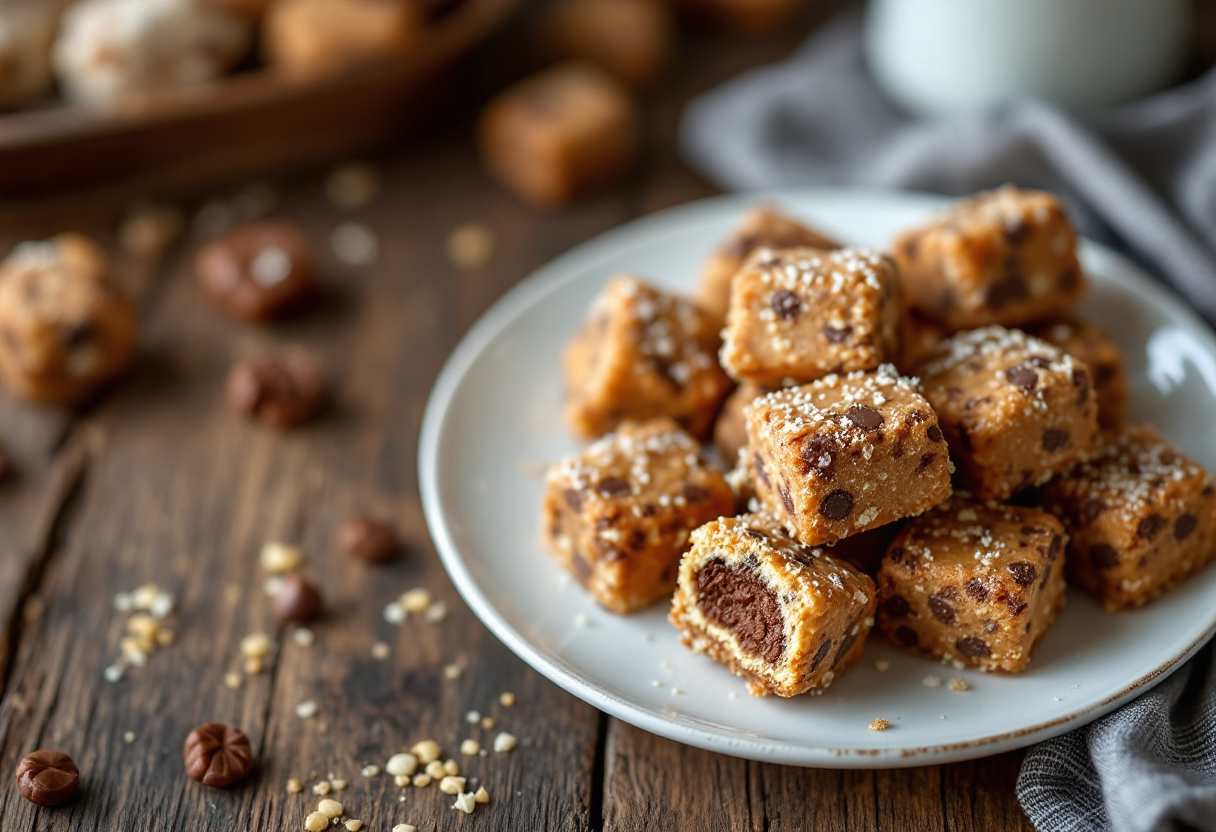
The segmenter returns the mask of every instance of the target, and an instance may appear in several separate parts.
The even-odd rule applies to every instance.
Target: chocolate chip
[[[1038,373],[1030,366],[1029,362],[1023,362],[1005,371],[1005,375],[1008,382],[1021,389],[1026,393],[1032,392],[1036,387],[1038,380]]]
[[[1032,564],[1022,561],[1018,561],[1008,565],[1007,569],[1011,574],[1015,582],[1021,586],[1026,587],[1034,583],[1038,575],[1037,569]]]
[[[1137,536],[1142,539],[1147,540],[1152,540],[1167,524],[1166,519],[1158,514],[1154,513],[1141,520],[1137,527]]]
[[[879,411],[867,405],[861,404],[853,404],[846,412],[846,417],[856,426],[866,431],[873,431],[884,425],[885,419]]]
[[[572,552],[572,564],[575,575],[581,584],[587,585],[593,573],[593,567],[584,555],[577,550]]]
[[[899,595],[893,595],[883,601],[882,606],[883,613],[887,616],[894,619],[900,619],[906,617],[909,611],[909,605],[905,598]]]
[[[711,496],[711,492],[705,488],[695,484],[689,483],[684,486],[682,493],[686,501],[690,503],[698,503],[708,500]]]
[[[1010,596],[1005,599],[1005,603],[1009,611],[1011,616],[1015,617],[1021,614],[1027,607],[1027,603],[1020,598]]]
[[[1041,590],[1045,588],[1052,572],[1053,564],[1049,563],[1044,571],[1042,579],[1039,584],[1039,589]]]
[[[753,456],[753,465],[757,478],[767,487],[772,487],[762,460],[759,454],[755,453]]]
[[[1089,499],[1082,503],[1080,507],[1080,515],[1086,524],[1092,523],[1102,512],[1106,507],[1103,501],[1096,499]]]
[[[702,611],[709,620],[733,633],[742,649],[772,664],[779,662],[785,651],[785,627],[776,593],[752,570],[740,565],[729,566],[721,560],[710,560],[696,575],[697,601]]]
[[[853,509],[854,499],[851,493],[842,489],[838,489],[831,492],[822,499],[819,505],[819,513],[829,520],[840,521],[846,519]]]
[[[1088,376],[1083,369],[1075,369],[1072,373],[1072,378],[1073,384],[1079,389],[1078,403],[1083,406],[1088,400],[1090,392],[1090,381]]]
[[[937,443],[943,441],[943,433],[938,425],[934,424],[929,427],[926,432],[926,437],[931,441]]]
[[[761,235],[753,234],[743,234],[730,241],[725,248],[725,252],[730,255],[740,259],[746,258],[750,253],[762,243]]]
[[[1194,531],[1197,526],[1197,518],[1194,514],[1188,513],[1182,515],[1176,520],[1174,530],[1174,536],[1176,540],[1182,541],[1189,537]]]
[[[1060,535],[1053,535],[1046,554],[1049,561],[1053,561],[1057,558],[1062,547],[1062,539]]]
[[[824,336],[831,344],[839,344],[847,342],[852,332],[852,328],[847,326],[838,328],[829,324],[824,326],[822,330]]]
[[[779,494],[786,512],[792,516],[795,514],[795,509],[789,489],[784,484],[779,487]]]
[[[1107,544],[1100,543],[1090,547],[1089,552],[1089,557],[1094,567],[1100,570],[1107,570],[1113,568],[1119,564],[1119,556],[1116,550],[1111,546]]]
[[[956,617],[954,609],[943,597],[943,593],[939,592],[931,595],[928,600],[928,604],[931,611],[935,618],[944,624],[952,624]]]
[[[908,647],[913,647],[918,645],[919,641],[919,636],[917,631],[907,626],[899,626],[894,633],[895,639],[901,644]]]
[[[395,527],[390,523],[366,516],[354,519],[345,525],[340,536],[341,547],[349,557],[369,563],[384,563],[393,559],[399,552],[400,546]],[[581,508],[582,500],[580,492],[569,488],[564,493],[566,503],[576,512]]]
[[[309,351],[300,346],[290,346],[277,352],[240,362],[233,367],[227,381],[228,400],[234,408],[276,428],[294,427],[309,421],[320,411],[324,394],[324,384],[319,364]]]
[[[908,237],[903,240],[900,245],[900,252],[907,260],[915,260],[919,249],[919,238],[915,237]]]
[[[195,261],[197,277],[206,294],[224,310],[237,317],[250,320],[265,320],[275,318],[296,310],[315,295],[316,285],[314,257],[308,238],[296,226],[280,221],[269,221],[243,225],[200,249]]]
[[[1000,309],[1009,303],[1026,300],[1029,296],[1027,284],[1021,276],[1012,274],[991,286],[986,295],[987,304],[994,309]],[[1017,264],[1010,264],[1016,269]]]
[[[228,788],[240,782],[249,774],[253,766],[253,757],[250,743],[246,735],[237,728],[218,723],[209,723],[191,731],[184,744],[183,754],[187,776],[207,786],[217,788]]]
[[[782,289],[775,292],[771,300],[772,309],[780,319],[787,320],[792,320],[798,316],[802,309],[802,303],[798,296],[792,291]]]
[[[613,476],[602,479],[595,487],[597,493],[602,497],[606,499],[611,499],[631,495],[632,489],[628,481],[620,477]]]
[[[763,531],[752,528],[745,528],[743,533],[753,538],[759,540],[768,540],[768,535]]]
[[[75,793],[79,784],[79,769],[70,756],[58,750],[38,750],[22,759],[16,771],[16,777],[19,793],[27,800],[39,806],[50,807],[63,803]]]
[[[1008,241],[1013,245],[1019,245],[1027,239],[1031,232],[1031,227],[1021,216],[1016,217],[1007,217],[1004,222],[1004,234]]]
[[[922,455],[915,473],[919,474],[926,470],[936,458],[936,454],[931,452]]]
[[[989,594],[989,590],[980,578],[971,578],[966,583],[964,588],[968,595],[975,600],[981,602],[985,600]]]
[[[832,479],[833,467],[835,461],[834,452],[838,450],[836,443],[829,437],[822,435],[811,435],[803,446],[801,457],[807,470],[829,481]]]
[[[308,623],[320,617],[322,610],[322,599],[319,589],[312,583],[299,574],[293,574],[284,578],[272,601],[272,610],[277,619],[282,622]]]
[[[1062,271],[1058,279],[1060,288],[1065,292],[1070,293],[1077,288],[1080,282],[1080,276],[1078,271],[1074,266],[1069,266]]]
[[[813,656],[810,668],[810,672],[814,672],[821,663],[826,657],[830,651],[833,641],[830,637],[825,637]]]
[[[1046,428],[1043,433],[1041,439],[1043,449],[1048,452],[1052,452],[1066,446],[1070,439],[1070,433],[1066,430],[1055,428]]]
[[[963,654],[971,658],[986,658],[991,656],[991,652],[987,643],[982,639],[975,637],[962,637],[956,643],[956,648]]]
[[[841,640],[832,663],[833,668],[837,667],[846,656],[855,643],[860,632],[859,622],[854,622],[848,629],[847,633]]]

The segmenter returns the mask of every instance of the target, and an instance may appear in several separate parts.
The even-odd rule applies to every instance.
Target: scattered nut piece
[[[375,642],[371,649],[371,654],[373,658],[383,661],[389,658],[391,654],[391,648],[386,642]]]
[[[311,700],[305,700],[297,705],[296,710],[297,716],[302,719],[311,719],[315,717],[319,711],[319,707],[315,701]]]
[[[331,790],[330,784],[326,781],[320,781],[312,786],[312,793],[317,796],[321,796],[328,795]]]
[[[304,828],[310,832],[323,832],[330,826],[330,818],[320,812],[312,812],[306,818],[304,822]]]
[[[402,823],[403,824],[398,824],[393,827],[392,832],[418,832],[414,825]]]
[[[874,665],[875,669],[880,672],[886,672],[890,667],[890,663],[888,660],[880,658],[875,660]]]
[[[435,760],[427,764],[425,771],[431,778],[437,780],[442,778],[445,774],[443,763],[437,760]]]
[[[123,667],[119,665],[110,665],[104,670],[103,675],[106,681],[113,684],[119,682],[123,678],[125,671]]]
[[[253,633],[243,638],[240,643],[240,651],[243,656],[247,657],[260,658],[269,654],[273,647],[273,643],[267,634],[261,633]]]
[[[233,690],[239,689],[242,685],[242,676],[236,671],[225,673],[224,680],[225,686]]]
[[[474,793],[462,793],[457,796],[452,808],[456,809],[467,814],[471,814],[474,810],[476,805]]]
[[[923,680],[923,686],[931,688],[937,688],[942,686],[942,680],[939,676],[933,675],[927,675]]]
[[[411,750],[417,757],[418,761],[427,764],[439,758],[442,752],[440,746],[432,740],[425,740],[419,742],[413,746]]]
[[[415,787],[425,787],[431,784],[433,778],[429,775],[425,773],[420,773],[413,777],[412,782]]]
[[[404,622],[406,615],[406,611],[400,603],[395,601],[387,604],[384,609],[383,614],[384,619],[389,623],[395,625],[399,625]]]
[[[463,674],[463,669],[459,664],[453,663],[448,665],[444,669],[444,675],[447,679],[452,680],[458,679]]]
[[[362,829],[364,825],[362,821],[357,819],[349,819],[344,824],[347,830],[351,832],[358,832]]]
[[[379,776],[381,773],[381,769],[378,765],[370,764],[363,767],[361,771],[361,775],[366,778],[373,778]]]
[[[381,178],[377,169],[366,163],[348,162],[334,169],[327,177],[324,184],[325,195],[335,207],[345,210],[352,210],[367,204],[373,200],[380,191]]]
[[[466,722],[470,724],[477,724],[481,719],[481,714],[477,711],[473,710],[468,712],[465,717]]]
[[[467,756],[475,756],[480,752],[481,748],[480,744],[475,739],[465,739],[460,746],[461,753]]]
[[[317,811],[332,819],[341,817],[344,813],[344,808],[342,804],[335,800],[331,799],[323,799],[318,803]]]
[[[347,785],[346,781],[342,779],[335,779],[331,777],[330,782],[332,788],[337,791],[342,791],[346,789]]]
[[[289,778],[286,783],[286,792],[290,794],[296,794],[302,792],[304,787],[300,780],[293,778]]]
[[[243,663],[243,668],[247,674],[254,675],[260,674],[264,669],[264,664],[262,659],[257,657],[247,657]]]
[[[141,258],[153,258],[165,253],[181,234],[184,226],[184,218],[180,209],[173,205],[165,204],[147,204],[133,207],[123,220],[119,232],[120,246],[126,254]]]
[[[468,223],[454,230],[447,239],[447,253],[452,262],[459,267],[468,269],[480,267],[486,263],[492,255],[495,241],[493,232],[486,226],[475,223]]]
[[[300,548],[277,541],[267,541],[262,547],[259,558],[262,569],[272,575],[282,575],[297,571],[302,568],[304,561]]]
[[[959,677],[954,677],[949,680],[949,690],[957,692],[961,692],[969,690],[969,685],[965,680]]]
[[[483,785],[477,791],[474,796],[476,803],[483,804],[488,804],[490,800],[489,794]]]
[[[395,776],[403,775],[407,776],[411,776],[416,772],[419,760],[415,754],[405,752],[396,754],[389,758],[385,766],[385,771],[389,774]]]
[[[123,734],[123,739],[126,744],[130,744],[134,742],[136,738],[135,732],[128,731]]]
[[[448,759],[443,764],[443,769],[446,775],[451,776],[457,776],[461,774],[459,765],[454,759]]]
[[[304,623],[312,621],[320,617],[323,610],[323,601],[320,591],[316,585],[299,574],[291,574],[285,578],[272,603],[272,609],[276,618],[282,622],[291,622]]]
[[[885,719],[879,718],[872,721],[868,726],[871,731],[882,731],[886,730],[890,727],[890,723]]]
[[[459,795],[463,790],[466,782],[465,778],[457,776],[444,776],[439,783],[440,790],[449,795]]]
[[[296,644],[302,647],[311,647],[315,642],[316,637],[314,631],[308,628],[300,627],[295,630],[293,634],[293,639]]]
[[[395,527],[391,524],[365,515],[348,523],[343,529],[340,536],[341,546],[350,557],[370,563],[384,563],[393,559],[401,549]]]
[[[408,613],[422,613],[431,605],[432,601],[431,593],[425,588],[418,587],[410,590],[401,595],[399,599],[400,604]]]
[[[448,611],[446,602],[439,600],[427,607],[424,613],[424,619],[429,623],[440,623],[446,618]]]
[[[481,727],[486,730],[491,730],[496,726],[496,722],[493,717],[486,716],[488,717],[483,717],[480,723]]]
[[[379,253],[379,245],[377,235],[365,225],[355,222],[344,222],[335,228],[331,236],[331,248],[339,261],[350,266],[366,266],[375,261]]]
[[[411,786],[411,777],[407,775],[398,775],[394,777],[394,782],[396,786],[401,787]]]
[[[500,732],[494,739],[493,747],[496,752],[505,753],[512,751],[517,746],[517,740],[515,736],[507,732]]]
[[[499,698],[499,703],[505,707],[514,707],[516,700],[515,695],[511,692],[508,691],[501,694]]]

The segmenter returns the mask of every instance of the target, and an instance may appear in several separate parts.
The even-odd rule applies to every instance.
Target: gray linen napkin
[[[1128,106],[1082,120],[1035,101],[1014,103],[979,115],[923,122],[906,116],[873,85],[863,66],[859,14],[852,10],[825,26],[785,63],[753,70],[694,100],[685,111],[681,128],[682,151],[689,162],[723,187],[737,189],[799,185],[860,185],[907,188],[961,194],[1010,182],[1052,190],[1063,196],[1083,234],[1124,247],[1164,278],[1210,320],[1216,320],[1216,69],[1199,79]]]
[[[984,114],[937,121],[914,121],[894,107],[868,79],[862,59],[859,14],[850,11],[824,28],[786,63],[754,70],[694,100],[685,113],[680,135],[684,154],[693,165],[724,187],[735,189],[798,185],[847,184],[910,188],[960,194],[1011,182],[1060,192],[1083,233],[1126,248],[1164,278],[1211,320],[1216,320],[1216,70],[1195,81],[1118,110],[1081,120],[1034,101],[1012,104]],[[1216,673],[1211,645],[1159,687],[1087,727],[1031,748],[1025,760],[1016,791],[1025,811],[1040,832],[1216,830]]]

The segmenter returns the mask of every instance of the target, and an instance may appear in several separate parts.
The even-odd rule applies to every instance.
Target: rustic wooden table
[[[349,783],[339,800],[373,831],[410,821],[421,829],[796,830],[1002,830],[1031,828],[1012,795],[1020,754],[955,765],[894,771],[818,771],[759,764],[683,747],[608,718],[546,681],[507,651],[464,607],[435,558],[422,517],[415,474],[418,425],[434,377],[462,333],[507,288],[558,253],[633,217],[712,193],[676,156],[674,135],[681,104],[691,95],[752,65],[780,58],[798,43],[806,26],[757,43],[700,33],[686,37],[671,82],[645,103],[649,153],[629,186],[557,214],[532,210],[490,184],[478,165],[470,136],[475,103],[504,82],[503,66],[522,67],[515,28],[504,32],[460,82],[467,94],[426,133],[381,156],[386,186],[379,200],[348,215],[326,202],[317,173],[282,183],[279,214],[302,224],[323,248],[337,222],[352,217],[379,233],[381,256],[364,270],[345,267],[325,253],[328,294],[320,310],[295,322],[265,329],[234,323],[207,305],[191,274],[189,240],[155,266],[131,269],[143,309],[142,357],[135,375],[96,407],[77,415],[29,406],[0,392],[0,435],[17,469],[0,487],[0,826],[6,830],[297,830],[318,798],[284,791],[288,777],[310,784],[332,772]],[[231,362],[282,340],[304,341],[325,357],[334,402],[322,422],[282,435],[245,422],[226,408],[221,387]],[[465,767],[486,784],[494,802],[466,818],[438,788],[400,790],[386,777],[363,779],[359,769],[421,739],[436,738],[453,757],[461,738],[494,735],[464,722],[470,709],[493,717],[521,740],[515,753],[478,758]],[[299,647],[271,616],[256,555],[268,538],[299,543],[330,607],[312,648]],[[177,592],[176,641],[114,685],[102,673],[118,654],[124,618],[112,606],[112,596],[150,581]],[[251,736],[259,763],[254,778],[230,792],[212,791],[184,778],[180,746],[191,727],[213,719],[239,725]],[[73,228],[113,240],[120,199],[113,194],[0,208],[0,252],[18,240]],[[73,754],[83,773],[82,792],[64,808],[41,810],[20,798],[10,779],[20,757],[41,746]],[[396,518],[408,543],[408,556],[385,568],[364,567],[340,556],[335,535],[345,520],[366,509]],[[452,609],[445,622],[391,627],[380,615],[385,603],[412,586],[426,586]],[[472,220],[493,229],[497,245],[487,266],[463,270],[449,262],[443,241],[454,228]],[[224,675],[240,666],[238,641],[256,630],[275,634],[282,647],[266,671],[229,690]],[[314,720],[300,720],[295,707],[309,698],[320,705]],[[387,661],[371,657],[377,640],[392,645]],[[453,661],[468,669],[452,681],[441,670]],[[806,21],[808,27],[838,4],[824,2]],[[506,689],[519,698],[513,710],[497,704]]]

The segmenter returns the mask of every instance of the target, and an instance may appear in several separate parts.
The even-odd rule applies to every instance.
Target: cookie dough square
[[[879,596],[878,629],[892,644],[943,660],[988,670],[1019,672],[1025,669],[1035,648],[1065,602],[1063,552],[1067,536],[1060,520],[1044,511],[978,500],[961,491],[942,505],[909,522],[890,545],[877,577]]]
[[[752,694],[788,697],[825,689],[860,657],[874,617],[874,585],[871,579],[818,549],[810,549],[789,536],[775,521],[763,515],[752,514],[712,521],[692,532],[692,549],[682,558],[670,619],[687,647],[706,654],[746,680]]]
[[[677,568],[691,530],[717,517],[734,513],[735,497],[721,473],[701,457],[699,444],[670,420],[660,419],[640,424],[630,424],[548,469],[542,508],[541,535],[546,546],[603,607],[623,614],[643,608],[672,594]]]

